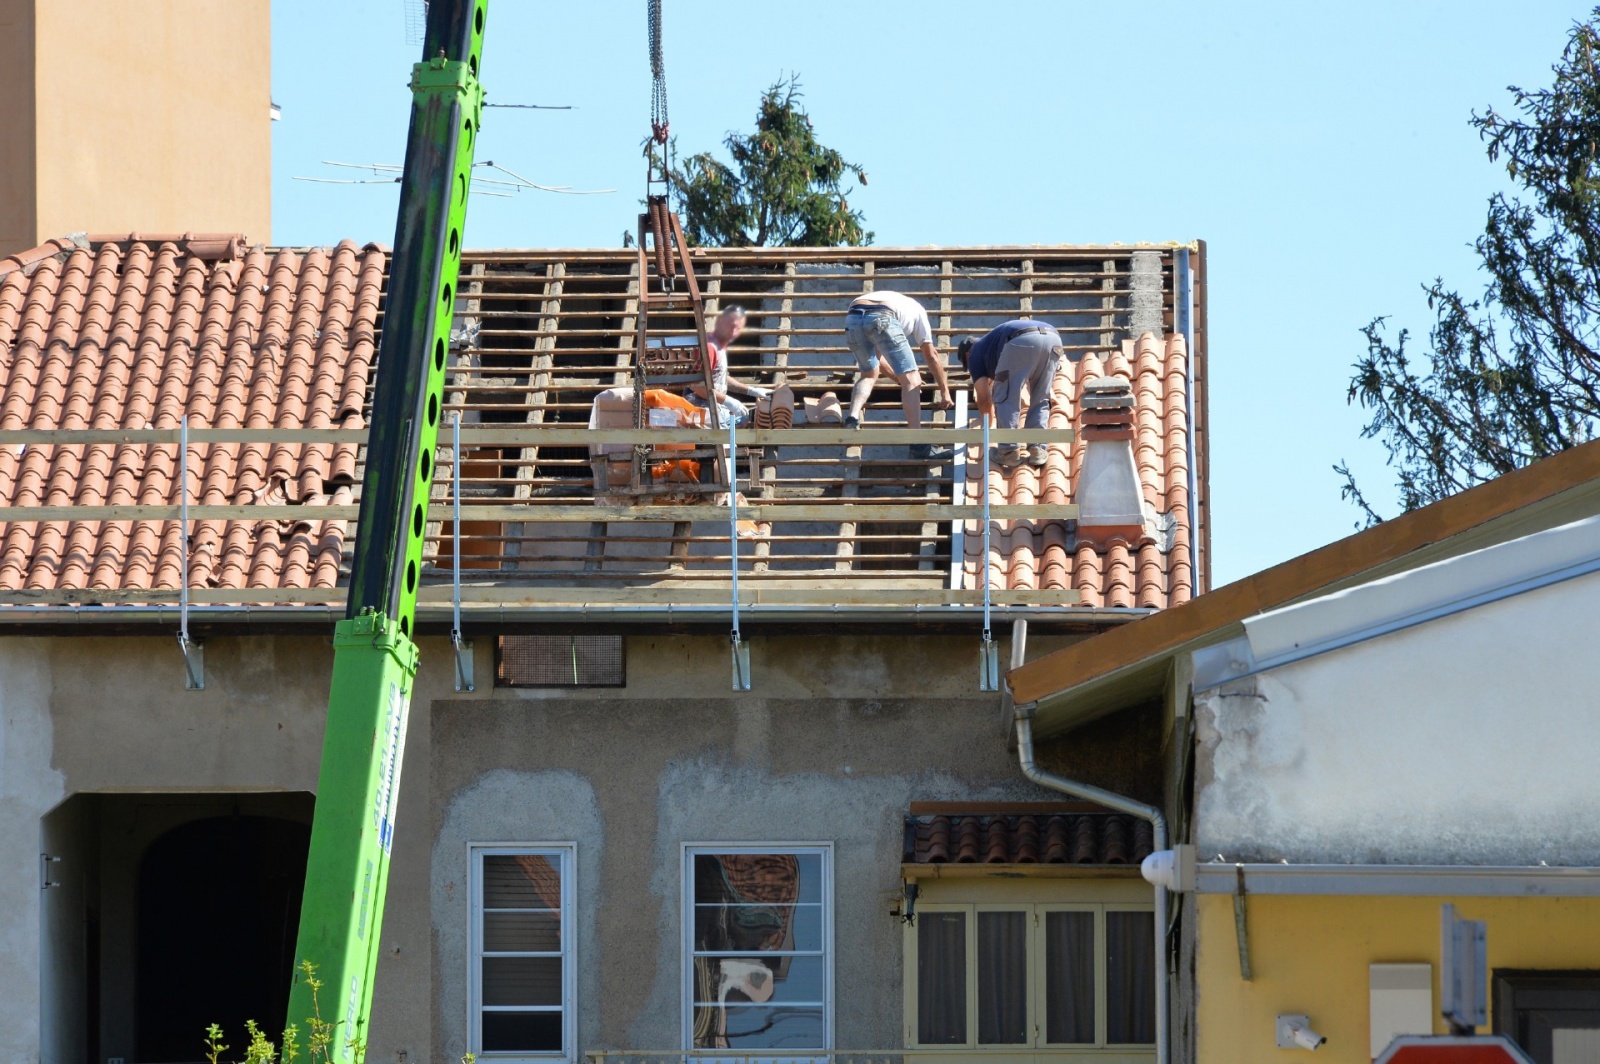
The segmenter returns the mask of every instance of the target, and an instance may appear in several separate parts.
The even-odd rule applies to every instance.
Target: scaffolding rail
[[[427,510],[428,544],[420,597],[425,602],[458,602],[468,607],[608,604],[949,606],[982,604],[985,588],[953,586],[952,548],[981,530],[981,521],[1064,522],[1077,518],[1073,505],[1008,505],[968,499],[956,460],[917,461],[905,456],[908,443],[955,444],[961,465],[981,461],[982,429],[934,425],[847,430],[832,426],[738,432],[738,447],[761,449],[758,481],[741,462],[737,489],[745,497],[690,504],[644,504],[596,493],[586,456],[574,461],[574,474],[539,492],[507,493],[530,449],[608,444],[726,443],[726,434],[710,429],[594,429],[540,425],[466,425],[460,426],[458,449],[440,445],[434,495]],[[201,502],[199,486],[211,447],[255,447],[292,458],[303,448],[364,447],[367,433],[361,430],[212,428],[177,429],[0,430],[0,447],[99,451],[113,457],[124,448],[163,448],[185,472],[162,502],[0,506],[0,536],[17,526],[158,524],[182,550],[189,586],[39,586],[0,588],[0,607],[169,603],[295,605],[343,603],[360,481],[342,487],[345,502],[324,494],[301,502]],[[193,580],[189,558],[190,532],[204,522],[337,525],[340,556],[336,584],[251,585],[248,567],[237,567],[228,586]],[[987,600],[997,605],[1071,606],[1079,597],[1071,588],[990,589]],[[1068,446],[1074,433],[1061,430],[989,430],[990,441]]]

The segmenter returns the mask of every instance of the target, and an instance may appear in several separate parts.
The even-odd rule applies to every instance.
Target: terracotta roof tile
[[[904,820],[904,864],[1031,864],[1136,865],[1154,849],[1150,824],[1137,818],[1112,812],[1030,813],[913,813]]]
[[[1075,502],[1074,470],[1081,468],[1085,447],[1077,398],[1086,382],[1108,375],[1125,379],[1134,396],[1133,449],[1148,514],[1147,535],[1138,542],[1080,543],[1066,521],[997,521],[991,533],[990,586],[1003,589],[1076,588],[1080,607],[1162,608],[1188,600],[1193,594],[1192,564],[1187,541],[1189,525],[1187,373],[1187,349],[1182,335],[1160,337],[1147,333],[1113,353],[1103,362],[1091,352],[1056,377],[1049,427],[1079,429],[1072,445],[1052,445],[1044,471],[1025,467],[1007,474],[992,469],[988,485],[993,503],[1061,505]],[[963,576],[967,587],[981,587],[981,524],[970,521],[965,530],[966,546]],[[969,497],[980,491],[981,457],[976,446],[968,451]]]
[[[385,255],[373,245],[268,254],[234,234],[130,234],[53,241],[0,261],[0,428],[171,428],[187,413],[192,427],[359,428],[375,343]],[[20,445],[0,449],[0,504],[171,504],[184,489],[192,502],[240,504],[286,502],[307,506],[307,517],[293,521],[205,521],[193,525],[187,571],[190,585],[218,587],[330,587],[338,581],[347,523],[322,520],[312,507],[350,502],[358,454],[354,445],[192,444],[187,485],[178,484],[178,446],[96,445]],[[49,522],[0,524],[0,588],[176,588],[185,561],[181,532],[172,522]]]

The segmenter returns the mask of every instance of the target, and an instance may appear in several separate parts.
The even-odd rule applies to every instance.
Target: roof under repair
[[[768,448],[762,481],[744,490],[760,521],[738,544],[741,592],[773,603],[834,587],[833,601],[942,605],[974,601],[987,574],[995,604],[1138,613],[1184,602],[1205,588],[1204,269],[1200,248],[1144,247],[697,249],[693,259],[711,312],[735,302],[747,309],[747,328],[729,355],[734,377],[767,386],[785,381],[796,394],[795,428],[817,428],[819,442]],[[234,234],[118,235],[56,241],[0,262],[0,432],[173,429],[188,415],[187,503],[205,509],[186,539],[168,512],[180,499],[178,443],[23,433],[0,449],[0,591],[9,605],[170,603],[183,573],[198,603],[261,603],[285,608],[342,602],[364,455],[362,439],[384,299],[387,255],[378,245],[301,249],[250,247]],[[731,545],[727,521],[665,521],[597,506],[587,447],[573,430],[586,429],[595,394],[629,382],[639,282],[632,250],[487,250],[464,255],[445,412],[462,420],[460,571],[464,608],[641,601],[689,604],[727,599]],[[981,448],[961,447],[953,464],[913,464],[897,446],[853,445],[833,425],[807,426],[833,395],[847,403],[854,367],[841,327],[849,299],[872,287],[909,293],[927,307],[942,351],[1009,318],[1033,315],[1058,327],[1073,363],[1057,378],[1049,427],[1065,431],[1044,468],[989,472],[990,504],[1060,508],[1060,514],[994,520],[985,564],[981,520],[923,509],[983,501]],[[1134,398],[1130,432],[1145,509],[1140,533],[1080,539],[1073,517],[1084,450],[1077,399],[1084,380],[1125,378]],[[446,518],[432,524],[425,604],[448,602],[457,528]],[[873,396],[866,428],[903,426],[897,388],[885,381]],[[883,504],[893,520],[846,520],[818,508],[839,502]],[[434,504],[450,503],[454,468],[441,430]],[[965,393],[966,375],[950,355],[952,387]],[[110,510],[85,520],[71,507],[117,507]],[[244,430],[225,440],[206,439],[207,430]],[[44,509],[20,521],[16,507]],[[303,430],[345,430],[307,439]]]

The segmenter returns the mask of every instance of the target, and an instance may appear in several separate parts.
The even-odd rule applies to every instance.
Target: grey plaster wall
[[[0,1061],[33,1061],[41,1058],[41,930],[43,893],[40,888],[41,818],[66,795],[64,774],[53,766],[50,712],[52,685],[47,639],[0,640],[0,971],[8,972],[6,993],[0,994]]]
[[[726,691],[726,644],[721,638],[641,638],[629,641],[628,689],[573,692],[502,691],[497,699],[432,705],[434,983],[437,988],[433,1059],[451,1059],[465,1048],[468,900],[465,896],[467,847],[470,842],[576,842],[579,851],[578,924],[580,1048],[672,1048],[680,1044],[682,844],[693,842],[830,843],[834,854],[835,1044],[852,1049],[898,1045],[901,1007],[901,929],[891,910],[899,890],[903,815],[915,800],[1037,800],[1053,797],[1020,779],[1000,725],[997,698],[976,693],[971,638],[828,635],[767,638],[756,645],[756,692],[736,697]]]
[[[0,998],[0,1061],[81,1059],[73,1039],[41,1040],[41,1023],[63,1031],[73,1024],[60,988],[81,977],[81,970],[45,962],[43,938],[61,958],[80,951],[69,927],[82,916],[85,829],[70,817],[58,818],[45,838],[46,816],[74,794],[240,795],[315,791],[333,657],[327,636],[214,636],[206,642],[207,690],[184,691],[181,658],[171,637],[93,636],[0,639],[0,970],[14,974]],[[413,1046],[410,1060],[424,1059],[430,1039],[428,751],[427,704],[454,691],[447,641],[423,639],[423,667],[414,696],[389,901],[373,1026],[374,1059],[397,1059],[395,1050]],[[103,897],[103,949],[108,980],[101,997],[108,1054],[125,1053],[132,988],[113,976],[125,970],[132,913],[118,878],[130,875],[142,852],[126,833],[110,832],[105,841],[123,855],[99,876]],[[57,873],[71,887],[40,891],[40,852],[64,856]],[[477,671],[487,694],[492,673],[492,641],[480,643]]]

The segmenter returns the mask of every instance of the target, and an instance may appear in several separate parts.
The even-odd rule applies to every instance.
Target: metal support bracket
[[[189,600],[188,590],[189,568],[189,545],[190,529],[188,517],[187,468],[188,444],[188,421],[186,415],[180,419],[179,489],[180,499],[180,541],[182,549],[182,568],[179,576],[180,628],[177,638],[184,661],[185,689],[193,691],[204,690],[205,682],[203,646],[190,637],[188,622]]]
[[[733,692],[751,691],[750,647],[743,641],[740,628],[739,576],[738,495],[736,447],[736,425],[731,419],[729,424],[728,477],[730,516],[729,530],[731,567],[731,625],[730,640]]]
[[[983,602],[983,624],[980,648],[980,692],[999,692],[1001,685],[997,644],[993,637],[991,619],[990,553],[991,531],[989,474],[990,468],[989,420],[987,414],[980,412],[983,433],[982,448],[983,537],[982,580]]]
[[[410,87],[416,98],[434,94],[457,95],[461,96],[463,109],[469,109],[474,128],[481,126],[481,116],[485,90],[472,71],[469,63],[437,57],[414,65]]]
[[[461,547],[461,474],[462,456],[460,438],[460,419],[459,414],[452,420],[452,450],[451,454],[453,515],[452,535],[453,551],[452,583],[453,615],[451,638],[454,653],[455,691],[475,691],[473,668],[473,647],[471,642],[464,640],[461,627],[460,551]]]

